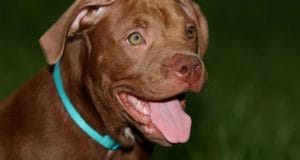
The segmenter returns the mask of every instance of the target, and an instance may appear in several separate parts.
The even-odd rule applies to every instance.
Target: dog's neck
[[[117,143],[113,138],[108,135],[101,135],[103,134],[97,132],[94,128],[89,125],[77,110],[73,104],[70,100],[70,99],[64,88],[63,82],[61,77],[61,73],[60,62],[59,62],[55,64],[53,73],[53,77],[57,92],[66,111],[70,117],[79,128],[84,132],[91,138],[99,144],[103,146],[105,148],[109,150],[116,150],[120,148],[120,144]]]
[[[72,102],[76,108],[82,116],[88,123],[91,126],[97,131],[102,134],[107,134],[113,137],[121,144],[123,148],[131,148],[136,145],[137,145],[136,138],[131,129],[120,121],[117,114],[110,110],[106,109],[105,104],[97,99],[94,93],[91,92],[93,86],[83,78],[84,73],[85,69],[85,59],[88,58],[89,50],[83,37],[78,39],[75,39],[66,44],[66,49],[63,57],[61,61],[61,72],[64,85],[65,89],[69,96]],[[146,145],[150,145],[148,141],[146,141]],[[101,115],[98,109],[101,108]],[[142,141],[141,143],[145,143],[144,139]]]
[[[85,120],[94,128],[101,133],[107,133],[105,125],[102,119],[101,115],[97,114],[97,110],[95,109],[94,104],[91,98],[88,94],[87,88],[83,84],[83,79],[81,78],[83,73],[83,65],[84,61],[79,59],[84,59],[86,55],[85,51],[84,46],[81,41],[78,40],[73,42],[66,44],[66,49],[63,57],[61,61],[61,69],[62,79],[66,92],[70,98],[70,99],[76,108]]]

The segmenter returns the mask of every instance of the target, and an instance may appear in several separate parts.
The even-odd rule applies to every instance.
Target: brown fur
[[[205,80],[205,69],[201,60],[207,47],[208,38],[206,21],[196,4],[188,0],[77,0],[70,8],[49,31],[45,33],[40,42],[46,57],[50,65],[42,70],[22,87],[0,104],[0,159],[40,159],[49,160],[101,159],[144,160],[148,159],[152,151],[152,142],[167,145],[165,141],[154,136],[143,132],[138,123],[129,116],[120,105],[115,96],[118,91],[123,90],[151,100],[159,100],[176,95],[180,92],[189,90],[200,91]],[[111,154],[84,134],[73,122],[64,110],[56,91],[52,77],[52,64],[61,61],[64,86],[71,100],[82,115],[95,129],[101,133],[111,135],[122,145],[121,149]],[[171,67],[180,63],[189,64],[190,59],[201,65],[201,72],[183,78],[173,72],[182,72]],[[129,46],[125,41],[131,30],[139,30],[148,44],[135,47]],[[186,39],[186,28],[189,24],[197,26],[198,32],[197,39]],[[80,22],[79,28],[71,27],[76,18],[84,9],[89,13]],[[136,139],[129,138],[124,132],[124,128],[132,128]],[[104,14],[94,16],[94,11],[100,7],[106,8]],[[180,60],[175,59],[179,53]]]

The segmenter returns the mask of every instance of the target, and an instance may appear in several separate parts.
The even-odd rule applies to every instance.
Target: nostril
[[[175,54],[170,60],[170,66],[173,71],[178,77],[186,81],[190,81],[191,82],[195,80],[193,79],[198,79],[199,76],[202,69],[201,63],[199,59],[197,57],[193,56],[188,56],[179,54]]]
[[[181,75],[187,75],[189,72],[189,68],[186,66],[182,66],[179,72],[180,72]]]

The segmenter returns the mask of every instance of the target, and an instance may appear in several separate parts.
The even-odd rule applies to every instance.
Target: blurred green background
[[[299,9],[300,1],[258,0],[247,1],[235,0],[200,0],[201,6],[208,19],[210,31],[210,46],[205,59],[209,75],[209,80],[201,95],[190,94],[187,109],[193,119],[193,126],[191,139],[187,144],[179,145],[170,148],[156,147],[153,159],[228,160],[300,160],[300,96],[299,92],[300,72],[300,53],[300,13]],[[38,39],[55,21],[73,1],[69,0],[60,1],[56,0],[46,1],[36,0],[0,1],[0,8],[0,43],[0,99],[2,99],[39,71],[46,64],[38,43]]]

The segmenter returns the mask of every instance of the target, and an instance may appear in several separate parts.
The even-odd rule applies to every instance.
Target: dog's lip
[[[115,90],[115,96],[118,97],[118,95],[122,94],[123,93],[127,93],[125,94],[131,95],[135,97],[144,101],[153,102],[162,102],[167,101],[173,99],[178,99],[182,100],[186,98],[185,97],[186,93],[190,90],[189,89],[187,86],[182,88],[181,87],[180,91],[164,95],[160,95],[155,93],[149,92],[151,94],[143,94],[139,92],[134,90],[127,87],[117,87],[113,90]]]
[[[126,94],[127,95],[132,96],[142,101],[149,102],[165,102],[174,99],[178,99],[181,103],[182,107],[185,108],[186,101],[185,97],[186,97],[187,90],[184,90],[184,91],[172,94],[170,96],[156,97],[146,98],[146,96],[140,96],[140,94],[135,94],[137,93],[130,91],[132,90],[118,90],[115,95],[119,102],[121,102],[120,95]],[[121,104],[123,105],[122,102]]]
[[[126,112],[136,121],[143,124],[148,124],[150,119],[149,116],[149,105],[147,102],[147,101],[140,100],[140,99],[126,92],[121,92],[116,95],[119,102],[123,107]],[[134,103],[138,103],[139,104],[134,104]],[[141,104],[142,103],[144,104]]]
[[[158,142],[161,142],[161,140],[165,140],[164,141],[163,145],[168,146],[172,145],[170,144],[172,143],[168,142],[162,134],[156,127],[152,122],[150,118],[150,107],[149,103],[152,102],[161,102],[168,101],[174,99],[178,99],[180,102],[182,108],[185,109],[186,105],[185,94],[185,92],[180,93],[175,96],[171,96],[167,98],[162,98],[159,100],[155,99],[154,101],[146,100],[143,99],[138,97],[131,93],[124,91],[120,91],[116,93],[116,97],[118,101],[126,112],[130,119],[134,121],[134,123],[138,124],[138,126],[137,127],[142,129],[146,134],[149,134],[153,136],[157,139],[162,139]],[[141,101],[140,103],[146,103],[142,105],[146,108],[141,109],[137,109],[137,106],[133,105],[131,101],[130,102],[130,97],[133,97]]]

